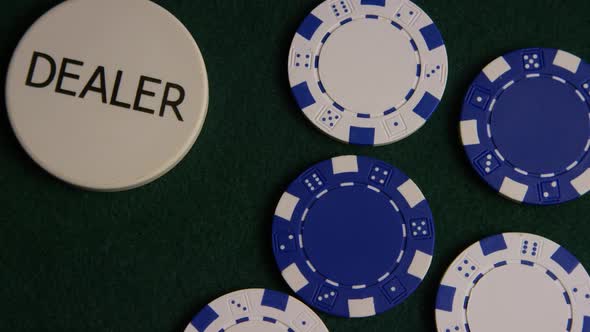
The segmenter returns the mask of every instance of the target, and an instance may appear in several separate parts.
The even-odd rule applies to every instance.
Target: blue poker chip
[[[246,289],[227,294],[213,301],[204,308],[194,317],[186,328],[184,332],[221,332],[225,331],[256,332],[266,331],[303,332],[329,332],[321,320],[313,311],[298,300],[285,294],[271,290],[259,289]]]
[[[359,145],[384,145],[402,140],[421,128],[435,111],[444,93],[448,75],[448,65],[446,48],[441,34],[436,25],[424,11],[415,4],[406,0],[329,0],[321,3],[303,20],[293,39],[288,61],[288,72],[293,95],[299,107],[311,122],[326,134],[339,141]]]
[[[278,204],[273,221],[273,248],[276,261],[284,279],[304,302],[326,313],[344,317],[366,317],[385,312],[399,304],[415,291],[427,273],[432,259],[434,244],[434,230],[433,217],[427,201],[416,184],[398,169],[384,162],[366,157],[340,156],[320,163],[307,170],[290,185]]]
[[[590,159],[588,155],[590,144],[589,100],[590,96],[590,66],[575,55],[557,49],[536,48],[515,51],[496,59],[485,68],[472,84],[465,99],[461,116],[460,130],[465,150],[472,165],[485,181],[504,196],[518,202],[540,205],[557,204],[575,199],[590,191]]]
[[[553,332],[557,331],[580,332],[590,331],[590,278],[584,267],[573,254],[563,247],[550,240],[537,235],[522,233],[503,233],[486,238],[472,245],[459,255],[446,272],[441,283],[436,301],[436,323],[438,332],[495,332],[502,331],[535,332]]]

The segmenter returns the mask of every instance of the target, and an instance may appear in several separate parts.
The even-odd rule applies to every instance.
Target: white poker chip
[[[238,291],[222,296],[205,307],[192,319],[185,332],[295,332],[328,332],[327,328],[318,316],[310,309],[298,300],[285,294],[274,291],[261,289],[250,289]]]
[[[331,137],[344,142],[361,145],[383,145],[399,141],[415,132],[425,124],[437,107],[444,93],[448,74],[447,52],[441,34],[429,16],[416,5],[406,0],[328,0],[319,5],[304,19],[293,40],[288,61],[288,72],[293,95],[306,116],[319,128]]]
[[[8,72],[6,86],[6,103],[10,122],[19,141],[30,156],[42,167],[56,177],[76,186],[91,190],[114,191],[131,189],[153,181],[173,168],[189,151],[197,139],[204,122],[208,105],[208,81],[204,61],[196,42],[179,20],[157,4],[146,0],[69,0],[57,6],[44,15],[28,30],[15,51]]]
[[[471,246],[454,261],[445,275],[440,287],[436,303],[436,321],[439,332],[520,332],[524,331],[545,332],[565,331],[582,332],[590,330],[590,278],[586,270],[570,252],[552,241],[536,235],[520,233],[506,233],[487,238]]]

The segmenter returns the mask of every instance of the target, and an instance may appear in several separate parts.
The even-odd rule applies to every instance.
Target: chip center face
[[[410,42],[410,36],[404,31],[393,26],[390,21],[378,19],[364,19],[352,21],[336,29],[328,39],[321,50],[319,62],[319,76],[329,96],[337,103],[352,112],[377,116],[393,108],[400,108],[406,101],[406,97],[416,88],[418,59],[417,54]]]
[[[285,331],[285,327],[283,325],[262,321],[249,321],[234,325],[224,331],[231,332],[281,332]]]
[[[340,284],[350,286],[375,284],[386,272],[392,272],[403,245],[402,217],[391,205],[388,198],[385,194],[376,192],[365,186],[352,186],[332,189],[315,202],[310,208],[304,224],[302,233],[305,252],[313,266],[325,277]]]
[[[583,157],[590,133],[588,118],[589,107],[580,99],[572,85],[558,81],[551,77],[525,78],[515,83],[504,91],[498,98],[491,115],[491,131],[494,142],[501,154],[514,166],[529,173],[539,175],[543,174],[562,173],[571,165]]]
[[[571,310],[564,297],[565,290],[558,281],[554,281],[546,274],[546,270],[517,263],[512,263],[493,270],[484,275],[472,290],[467,309],[467,320],[472,332],[495,332],[499,331],[514,332],[526,331],[549,332],[564,330],[571,315]]]

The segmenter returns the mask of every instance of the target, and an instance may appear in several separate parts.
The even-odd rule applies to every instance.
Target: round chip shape
[[[552,241],[536,235],[520,233],[506,233],[487,238],[471,246],[454,261],[443,278],[436,301],[436,320],[439,332],[495,332],[500,331],[513,332],[528,331],[543,332],[566,331],[578,332],[587,331],[590,327],[590,279],[585,269],[571,253]]]
[[[182,23],[157,4],[146,0],[69,0],[55,7],[37,21],[27,32],[17,47],[9,67],[6,85],[6,100],[9,119],[19,141],[30,156],[49,173],[71,184],[90,190],[111,191],[131,189],[152,181],[169,171],[186,155],[195,142],[204,122],[208,104],[208,83],[205,65],[197,44]]]
[[[307,170],[290,185],[278,204],[273,221],[273,251],[279,268],[290,287],[308,304],[327,313],[344,317],[366,317],[385,312],[399,304],[415,291],[428,271],[432,259],[434,244],[434,230],[433,217],[427,201],[416,184],[398,169],[384,162],[366,157],[342,156],[320,163]]]
[[[274,291],[261,289],[248,289],[234,292],[220,297],[201,310],[192,320],[184,332],[217,332],[222,331],[237,332],[328,332],[327,328],[318,316],[310,309],[298,300],[285,294]]]
[[[299,106],[310,120],[325,133],[340,141],[361,145],[384,145],[398,141],[412,134],[425,124],[439,104],[445,89],[448,71],[446,50],[441,34],[430,18],[418,6],[407,0],[330,0],[322,3],[305,18],[293,39],[288,62],[288,71],[293,94]]]
[[[464,102],[460,125],[461,136],[468,157],[476,171],[487,183],[504,196],[515,201],[539,205],[557,204],[578,198],[590,190],[590,159],[587,152],[590,147],[589,99],[590,95],[590,66],[574,55],[561,50],[537,48],[515,51],[498,58],[488,65],[472,84]]]

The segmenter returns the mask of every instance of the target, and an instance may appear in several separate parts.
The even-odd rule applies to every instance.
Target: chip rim
[[[590,89],[585,89],[583,85],[588,84],[590,76],[590,65],[577,56],[559,49],[547,48],[526,48],[509,52],[493,60],[481,71],[470,85],[463,102],[459,125],[459,131],[463,147],[470,165],[483,180],[503,197],[515,202],[533,205],[555,205],[575,200],[590,191],[590,138],[579,160],[574,161],[565,169],[552,174],[531,174],[510,164],[494,142],[489,124],[495,102],[499,96],[515,82],[520,79],[540,77],[550,77],[560,82],[571,85],[585,104],[589,107]],[[516,60],[532,54],[539,54],[541,61],[540,69],[526,69]],[[486,157],[491,159],[493,167],[488,170],[477,163]],[[480,106],[475,98],[481,98],[483,102]]]
[[[379,146],[390,144],[401,140],[420,130],[438,107],[444,94],[448,77],[448,58],[444,41],[438,28],[429,16],[418,5],[406,0],[326,0],[314,9],[303,21],[293,39],[289,52],[288,71],[292,95],[300,108],[306,116],[319,130],[338,141],[356,145]],[[317,62],[324,43],[333,31],[339,27],[350,22],[351,18],[358,19],[384,19],[390,21],[395,28],[406,31],[411,37],[411,43],[422,66],[417,69],[418,88],[408,94],[409,98],[400,109],[383,110],[383,114],[377,117],[366,114],[362,115],[348,111],[330,98],[324,91],[324,87],[314,73],[306,73],[302,66],[296,68],[294,60],[298,50],[310,50],[310,65],[317,72]],[[341,123],[347,122],[339,128],[337,121],[332,129],[320,124],[322,115],[330,109],[342,115]],[[351,8],[349,12],[337,18],[330,14],[330,5],[343,1]],[[426,82],[426,71],[433,68],[425,68],[425,64],[440,67],[434,70],[441,73],[441,80],[436,84]],[[408,23],[394,16],[399,12],[409,8],[413,16]]]
[[[536,234],[514,232],[497,234],[484,238],[473,244],[459,254],[448,267],[440,283],[435,304],[435,314],[437,331],[441,332],[454,331],[460,332],[471,331],[466,316],[470,296],[472,291],[486,274],[509,263],[520,264],[530,266],[539,266],[546,270],[548,275],[556,282],[560,283],[567,292],[564,301],[572,307],[572,316],[568,331],[581,332],[587,320],[590,324],[590,307],[586,306],[585,313],[582,313],[582,304],[576,304],[574,290],[583,285],[590,291],[590,277],[582,264],[568,250],[551,240]],[[468,264],[477,267],[468,277],[464,277],[463,270],[459,271],[458,267],[463,260],[469,260]],[[537,250],[525,249],[521,246],[527,246],[531,243],[538,243]],[[572,282],[579,278],[585,280],[578,283]]]
[[[376,159],[362,156],[349,155],[334,157],[311,166],[291,182],[279,201],[273,218],[272,237],[274,257],[281,274],[291,289],[306,303],[316,309],[332,315],[350,318],[359,318],[373,316],[392,309],[403,302],[417,290],[429,270],[434,253],[435,232],[434,219],[427,200],[416,184],[404,173],[392,165]],[[304,222],[300,219],[305,216],[308,204],[331,188],[340,188],[343,183],[348,186],[352,181],[359,185],[369,186],[373,185],[390,196],[401,219],[404,236],[400,254],[394,268],[373,283],[365,283],[363,287],[357,286],[343,286],[324,277],[313,266],[313,262],[309,262],[301,244],[305,241],[301,237]],[[374,165],[386,167],[390,170],[389,177],[382,186],[368,182]],[[298,194],[305,191],[305,177],[313,171],[326,183],[305,196]],[[427,236],[409,234],[412,230],[410,223],[417,220],[425,220],[429,231]],[[316,303],[317,294],[326,292],[335,298],[333,306]],[[366,183],[349,180],[366,175]],[[395,285],[400,291],[387,292],[388,285]],[[288,250],[284,252],[287,239],[294,242],[290,244]],[[329,174],[326,169],[332,170],[333,174]]]
[[[191,320],[183,332],[212,332],[225,331],[234,326],[251,321],[263,321],[268,323],[280,325],[287,331],[316,332],[328,332],[327,328],[319,316],[303,303],[297,299],[287,294],[273,290],[258,288],[252,288],[234,291],[221,296],[212,301],[201,309]],[[242,311],[238,315],[230,308],[235,305],[235,311]],[[237,301],[245,301],[244,305]]]

